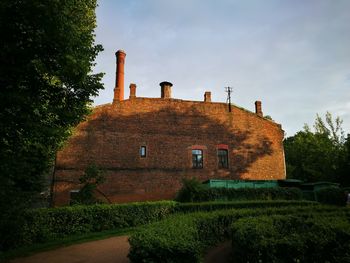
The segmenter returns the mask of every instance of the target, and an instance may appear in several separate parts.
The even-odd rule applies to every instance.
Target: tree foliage
[[[101,80],[102,74],[92,74],[93,61],[102,47],[94,44],[94,29],[96,25],[95,12],[96,0],[52,0],[48,1],[34,0],[29,1],[15,0],[1,0],[0,5],[0,29],[1,35],[0,50],[0,199],[2,212],[21,205],[36,193],[42,191],[42,183],[43,173],[47,172],[54,158],[54,154],[69,134],[70,129],[82,121],[89,111],[90,96],[95,96],[102,87]],[[10,215],[3,213],[1,219],[9,219]]]
[[[98,185],[102,184],[105,180],[105,171],[101,169],[94,164],[91,164],[86,168],[84,173],[82,177],[79,178],[80,183],[83,185],[76,197],[74,201],[73,199],[73,204],[92,204],[101,203],[102,201],[96,198],[95,193],[98,189],[97,190]]]
[[[176,201],[183,202],[191,202],[198,201],[199,197],[201,194],[207,187],[194,177],[192,178],[183,178],[182,181],[182,187],[178,192],[176,197]]]
[[[333,143],[334,144],[339,146],[345,143],[345,133],[343,129],[342,128],[342,124],[343,122],[338,115],[334,120],[330,112],[326,112],[325,117],[325,121],[321,118],[319,114],[316,115],[315,125],[314,123],[315,134],[322,134],[328,137]]]
[[[309,182],[322,181],[327,181],[338,182],[345,185],[349,184],[349,163],[350,149],[348,145],[350,144],[349,135],[346,140],[344,134],[342,127],[342,120],[338,117],[334,119],[328,111],[325,116],[325,121],[317,114],[314,126],[314,131],[306,124],[303,130],[298,132],[293,136],[289,137],[284,140],[284,144],[287,170],[287,177],[299,179]]]

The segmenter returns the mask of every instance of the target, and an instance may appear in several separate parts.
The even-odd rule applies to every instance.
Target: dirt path
[[[9,263],[88,263],[129,263],[127,256],[130,247],[128,241],[128,236],[120,236],[106,239],[68,246],[49,251],[43,252],[26,257],[14,259]],[[204,260],[205,263],[225,263],[230,262],[231,242],[228,241],[220,244],[216,247],[209,249],[206,254]]]
[[[20,258],[10,261],[10,263],[82,263],[129,263],[127,256],[130,247],[128,241],[128,236],[120,236],[106,239],[79,244],[39,253],[28,257]]]
[[[208,250],[204,258],[204,263],[227,263],[231,262],[232,245],[231,241],[227,241],[220,244],[219,245]]]

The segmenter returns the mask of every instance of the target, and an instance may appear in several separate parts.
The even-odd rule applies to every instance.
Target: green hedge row
[[[175,207],[175,211],[178,212],[189,213],[187,212],[211,211],[227,209],[253,208],[277,207],[300,206],[314,206],[319,205],[319,203],[310,201],[283,200],[275,200],[265,201],[267,200],[255,201],[249,200],[247,201],[216,201],[196,203],[180,203]]]
[[[19,235],[14,237],[11,241],[7,240],[0,241],[10,248],[37,243],[73,235],[113,229],[121,229],[151,223],[165,218],[175,213],[180,213],[198,211],[210,211],[224,209],[251,207],[274,207],[289,206],[297,204],[301,206],[305,205],[314,205],[318,203],[312,202],[280,201],[261,201],[239,202],[219,202],[197,203],[179,203],[172,201],[162,201],[158,202],[149,202],[124,204],[106,205],[75,206],[46,209],[36,209],[27,211],[24,215],[23,220],[24,224],[18,227],[20,228]]]
[[[350,262],[350,219],[347,214],[340,215],[328,214],[321,216],[310,213],[305,215],[262,216],[254,218],[246,218],[240,219],[233,223],[232,228],[232,236],[233,258],[232,262],[289,262]]]
[[[315,196],[317,201],[324,204],[328,204],[341,206],[345,206],[347,202],[347,197],[346,190],[340,188],[332,187],[328,187],[326,188],[320,189],[316,191],[315,192]]]
[[[25,223],[22,227],[22,236],[18,238],[17,245],[21,245],[42,242],[52,239],[59,238],[71,235],[102,231],[112,229],[119,229],[141,225],[160,220],[172,214],[177,203],[173,201],[162,201],[158,202],[149,202],[125,204],[105,205],[75,206],[46,209],[40,209],[30,210],[25,213],[24,218]]]
[[[193,213],[173,216],[160,222],[154,223],[135,233],[130,237],[129,242],[131,246],[129,257],[132,262],[200,262],[202,259],[202,255],[205,249],[216,244],[230,236],[231,228],[232,223],[241,218],[254,217],[263,215],[306,214],[310,213],[325,214],[329,213],[342,215],[350,211],[340,208],[328,207],[320,206],[314,206],[274,208],[237,209],[216,211],[208,213]]]
[[[179,192],[176,200],[182,202],[192,202],[215,201],[223,201],[246,200],[302,200],[302,191],[297,188],[282,188],[278,187],[274,188],[243,188],[239,189],[225,188],[210,188],[202,186],[198,186],[189,187],[186,184]]]

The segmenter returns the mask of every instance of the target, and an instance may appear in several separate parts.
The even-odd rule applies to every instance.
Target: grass
[[[106,239],[106,238],[132,234],[134,232],[140,229],[142,226],[134,227],[122,229],[107,230],[105,231],[72,236],[64,238],[54,240],[39,244],[35,244],[15,249],[0,253],[0,262],[5,262],[15,258],[29,256],[37,253],[55,249],[61,247],[63,247],[75,244],[79,244],[91,241]]]

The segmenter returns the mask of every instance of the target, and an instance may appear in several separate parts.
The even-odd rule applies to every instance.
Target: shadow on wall
[[[88,121],[79,124],[74,134],[69,140],[64,148],[58,155],[56,170],[57,175],[56,179],[61,182],[66,180],[73,184],[78,182],[79,176],[89,164],[93,163],[103,168],[112,175],[114,182],[107,182],[112,191],[106,186],[102,188],[109,194],[123,193],[136,192],[140,194],[154,192],[158,190],[165,192],[167,187],[172,187],[177,190],[181,185],[181,177],[186,176],[194,176],[203,180],[220,177],[220,173],[225,175],[225,179],[239,179],[260,159],[273,154],[272,142],[263,135],[263,131],[244,130],[243,124],[235,124],[235,112],[231,113],[225,112],[221,115],[207,113],[194,107],[186,107],[176,108],[168,106],[156,111],[124,115],[120,114],[113,108],[109,106],[95,112]],[[227,144],[229,151],[229,169],[218,170],[217,148],[219,144]],[[191,148],[203,145],[204,169],[192,169],[192,163]],[[141,158],[139,154],[140,146],[147,146],[147,158]],[[149,180],[162,180],[161,183],[155,183],[151,186]],[[129,175],[134,177],[128,181]],[[75,175],[71,176],[73,170]]]
[[[90,163],[95,163],[107,169],[115,170],[124,169],[169,169],[182,170],[191,169],[191,161],[183,151],[194,145],[203,145],[207,148],[203,154],[208,156],[204,170],[209,169],[215,170],[217,167],[216,146],[220,144],[227,144],[230,152],[230,163],[235,164],[230,166],[230,173],[237,178],[244,173],[260,158],[272,154],[271,141],[258,130],[254,135],[251,131],[237,128],[234,123],[235,114],[225,113],[217,118],[207,115],[192,107],[188,109],[175,109],[170,107],[166,107],[158,111],[134,114],[126,116],[116,114],[111,107],[94,114],[90,120],[79,125],[75,134],[70,139],[59,157],[57,169],[74,169],[83,170]],[[143,145],[147,146],[147,158],[140,158],[138,148]]]

